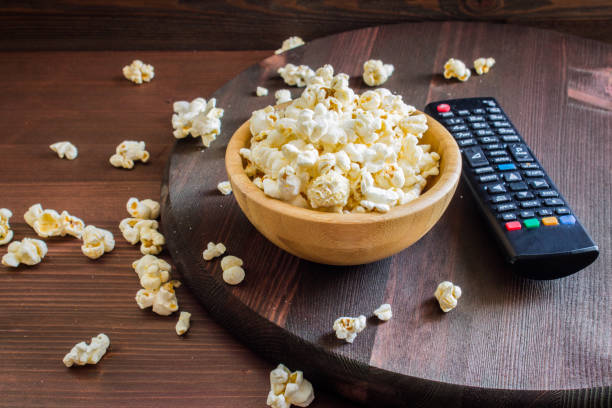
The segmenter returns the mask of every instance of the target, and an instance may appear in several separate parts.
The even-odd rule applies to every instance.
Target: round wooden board
[[[178,140],[170,157],[162,194],[163,228],[171,254],[184,279],[212,316],[250,347],[273,362],[281,362],[301,371],[318,386],[328,386],[355,400],[379,406],[385,404],[405,406],[573,406],[593,403],[610,404],[612,377],[612,328],[610,203],[612,105],[609,87],[612,46],[551,32],[503,25],[464,23],[417,23],[363,29],[316,40],[282,55],[274,55],[241,73],[212,95],[225,110],[221,136],[206,150],[197,139]],[[216,189],[217,183],[227,179],[224,168],[225,147],[234,130],[249,117],[252,111],[274,103],[273,91],[286,87],[275,71],[288,62],[316,67],[328,63],[351,76],[351,86],[365,90],[360,77],[364,60],[376,58],[395,65],[395,73],[385,85],[421,110],[430,101],[455,97],[494,96],[508,113],[601,249],[597,262],[577,274],[555,281],[531,281],[513,275],[504,263],[465,185],[461,182],[453,201],[437,225],[415,245],[392,257],[371,264],[354,267],[334,267],[303,261],[275,247],[251,226],[231,195],[223,197]],[[204,262],[201,252],[209,241],[225,243],[229,253],[244,259],[247,279],[235,288],[222,283],[219,261]],[[467,83],[444,80],[439,71],[451,56],[469,63],[478,57],[494,56],[497,62],[488,75],[472,77]],[[331,326],[338,316],[368,315],[368,326],[351,345],[335,338]],[[455,310],[442,314],[432,295],[439,281],[450,280],[461,286],[464,294]],[[383,324],[372,317],[372,311],[384,302],[393,305],[393,319]],[[268,97],[253,96],[257,85],[270,88]],[[302,89],[291,88],[292,96],[297,97]]]

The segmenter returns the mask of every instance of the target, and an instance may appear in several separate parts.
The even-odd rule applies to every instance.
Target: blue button
[[[572,215],[564,215],[559,218],[559,220],[561,224],[570,225],[575,224],[576,220],[574,216]]]
[[[515,170],[516,168],[515,164],[511,163],[507,164],[502,164],[498,165],[498,169],[501,171],[511,170]]]

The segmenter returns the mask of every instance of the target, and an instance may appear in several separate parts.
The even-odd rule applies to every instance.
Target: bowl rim
[[[246,144],[251,136],[250,127],[250,119],[243,123],[233,134],[226,148],[225,160],[226,170],[233,189],[239,191],[257,204],[271,211],[283,213],[283,217],[312,221],[319,223],[347,225],[358,224],[372,224],[405,217],[419,212],[444,198],[448,193],[453,191],[461,174],[462,161],[458,145],[447,129],[429,115],[417,110],[415,113],[423,113],[427,118],[429,124],[434,123],[437,131],[441,132],[443,138],[452,141],[450,150],[445,153],[445,164],[458,163],[452,168],[447,168],[445,172],[440,174],[440,178],[432,187],[415,199],[405,204],[393,207],[386,213],[373,212],[361,213],[340,213],[324,212],[295,206],[284,201],[266,196],[264,192],[256,186],[246,174],[243,165],[243,159],[239,152]],[[428,133],[433,127],[429,126]]]

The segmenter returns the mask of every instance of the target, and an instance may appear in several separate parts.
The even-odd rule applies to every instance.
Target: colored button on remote
[[[449,112],[451,108],[450,109],[450,105],[446,104],[438,104],[436,108],[438,112]]]
[[[566,225],[570,225],[575,224],[576,220],[574,216],[572,215],[564,215],[559,218],[560,223]]]
[[[531,218],[523,221],[524,224],[526,228],[530,229],[537,228],[540,226],[540,223],[538,219],[536,218]]]
[[[508,164],[502,164],[498,165],[498,169],[501,171],[511,170],[515,170],[516,168],[516,166],[512,163]]]
[[[506,222],[505,226],[508,231],[520,230],[521,229],[521,225],[520,222],[516,221]]]
[[[556,217],[546,217],[542,218],[542,223],[546,226],[553,226],[558,225],[558,221]]]

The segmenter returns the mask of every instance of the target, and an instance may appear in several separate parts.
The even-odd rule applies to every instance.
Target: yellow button
[[[556,217],[546,217],[542,218],[542,223],[546,226],[551,226],[558,225],[558,221]]]

